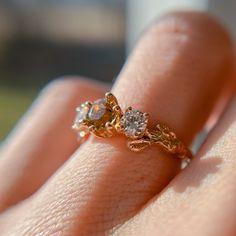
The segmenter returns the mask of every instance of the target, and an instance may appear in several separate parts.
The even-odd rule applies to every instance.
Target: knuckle
[[[74,76],[64,76],[54,79],[48,83],[45,87],[46,91],[48,89],[54,89],[60,87],[68,86],[72,86],[82,83],[84,79],[82,77]]]
[[[40,94],[41,95],[48,95],[53,94],[58,92],[69,91],[71,90],[69,89],[75,88],[79,90],[77,91],[82,90],[83,92],[83,89],[87,86],[89,82],[84,78],[79,76],[64,76],[54,79],[47,84],[42,90]]]

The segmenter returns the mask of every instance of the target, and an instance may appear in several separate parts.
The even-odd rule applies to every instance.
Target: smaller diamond
[[[85,105],[81,105],[78,110],[75,120],[75,121],[74,123],[78,125],[82,123],[84,119],[85,120],[87,117],[87,115],[89,111],[89,107]]]
[[[75,109],[77,110],[77,114],[73,125],[72,128],[76,130],[78,133],[78,141],[83,141],[85,139],[89,132],[88,128],[83,124],[83,121],[87,119],[87,116],[90,108],[85,104],[82,104],[79,108]]]
[[[124,128],[124,132],[127,137],[132,138],[138,138],[143,136],[145,132],[147,125],[148,118],[147,117],[145,114],[135,109],[129,109],[131,110],[127,110],[121,120],[121,124]]]

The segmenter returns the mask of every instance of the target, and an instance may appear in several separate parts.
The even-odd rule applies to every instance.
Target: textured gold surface
[[[78,136],[81,136],[81,132],[83,132],[82,136],[87,137],[84,133],[84,128],[86,127],[88,132],[100,137],[110,137],[119,133],[125,134],[128,138],[127,145],[130,150],[138,152],[154,144],[160,146],[163,150],[180,158],[190,160],[192,157],[191,151],[179,140],[174,132],[166,125],[159,123],[154,128],[149,130],[148,126],[148,122],[149,114],[141,112],[131,107],[127,108],[124,115],[121,109],[115,96],[111,93],[106,93],[105,99],[101,99],[94,102],[85,102],[82,106],[88,106],[89,110],[86,118],[78,123],[75,122],[72,127],[78,132]],[[140,116],[141,126],[134,123],[132,127],[136,128],[145,127],[144,132],[137,129],[137,135],[132,135],[130,138],[127,132],[127,127],[123,126],[128,122],[132,122],[133,119],[135,123]],[[122,122],[129,113],[134,117],[128,117],[127,122]],[[78,107],[77,109],[78,113],[80,110]],[[128,128],[130,129],[130,125]]]

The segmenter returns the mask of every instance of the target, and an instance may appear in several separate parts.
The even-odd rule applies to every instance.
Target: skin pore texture
[[[4,179],[0,189],[0,228],[3,235],[93,235],[97,236],[108,235],[207,235],[235,235],[235,203],[236,198],[234,162],[235,144],[235,101],[229,108],[209,136],[197,155],[186,169],[180,170],[180,160],[154,146],[138,153],[131,152],[126,146],[126,138],[120,135],[107,139],[92,137],[79,147],[76,143],[76,136],[70,129],[75,114],[74,109],[82,102],[103,97],[105,92],[110,90],[109,86],[96,83],[85,79],[67,78],[52,82],[41,94],[35,103],[3,145],[0,155],[0,179]],[[232,44],[228,35],[220,24],[203,13],[180,12],[167,15],[152,24],[142,35],[133,52],[128,59],[111,90],[117,98],[123,110],[129,106],[150,114],[151,125],[158,121],[162,121],[169,125],[186,145],[190,145],[196,135],[204,126],[221,97],[234,82],[232,74],[234,57]]]

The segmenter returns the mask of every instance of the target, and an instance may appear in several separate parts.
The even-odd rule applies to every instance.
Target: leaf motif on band
[[[143,138],[139,139],[130,141],[129,140],[127,144],[129,149],[131,149],[133,151],[140,151],[151,145],[151,144],[149,140],[141,139]]]

